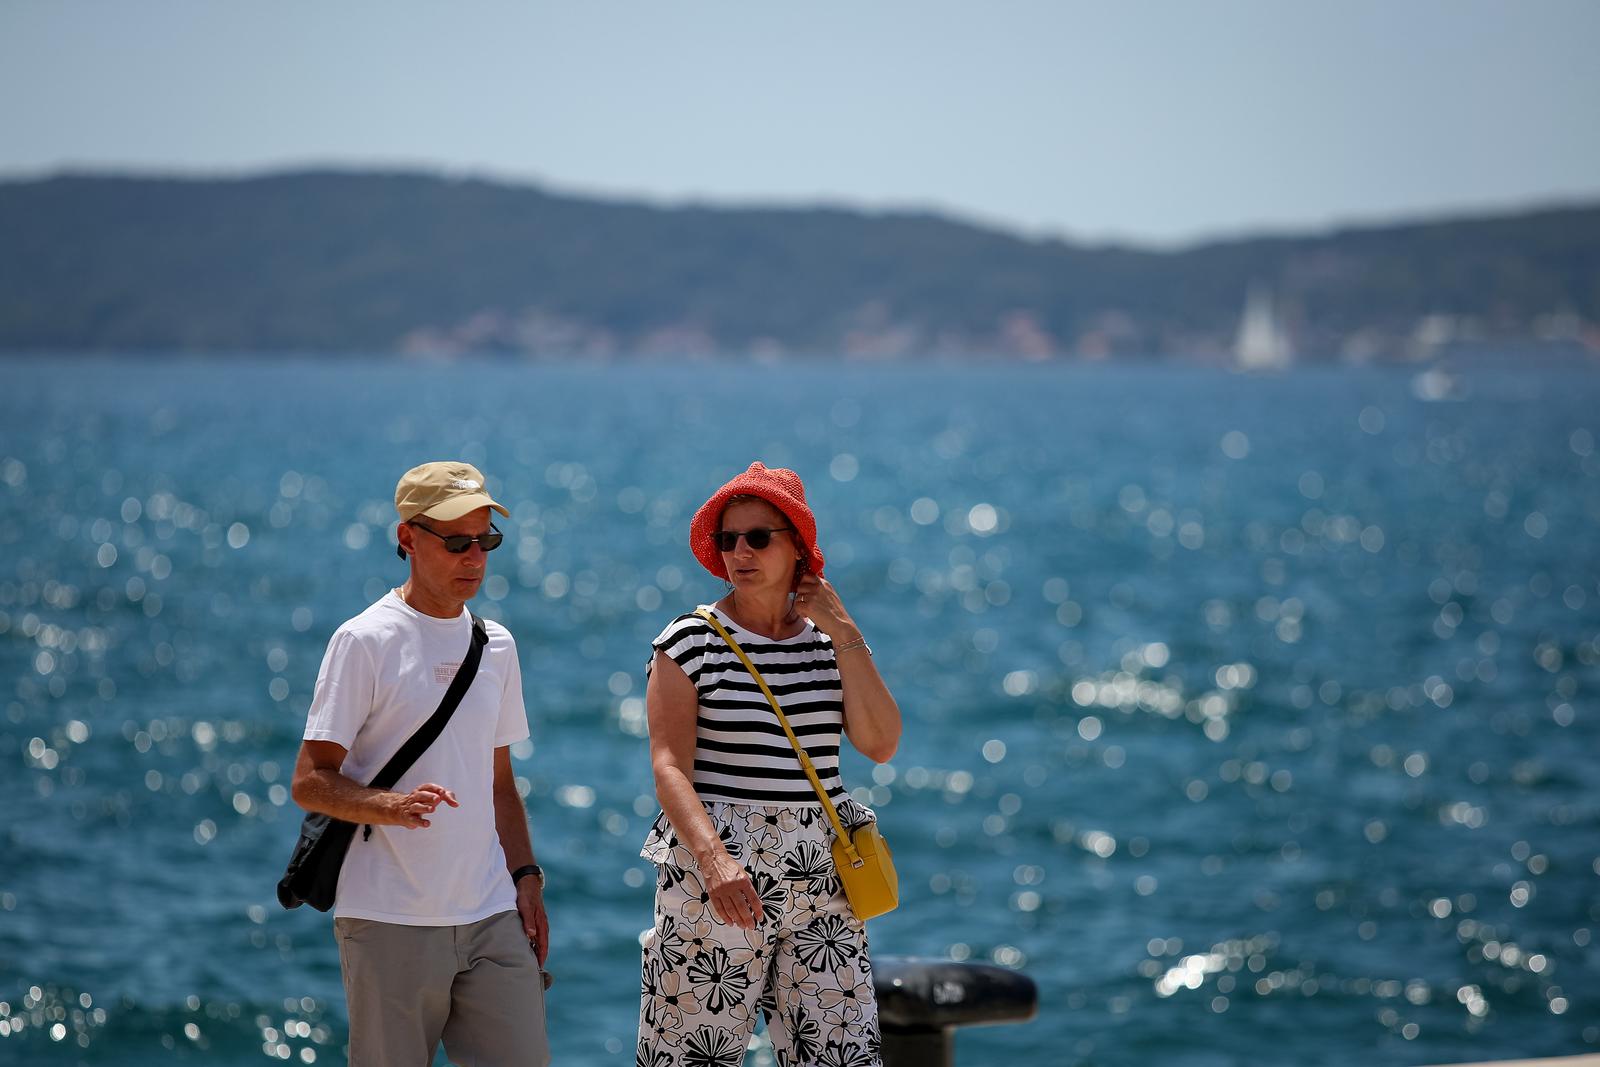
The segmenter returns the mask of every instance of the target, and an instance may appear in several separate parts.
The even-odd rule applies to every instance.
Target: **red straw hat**
[[[721,487],[698,509],[691,522],[691,547],[697,559],[716,577],[727,579],[728,573],[723,558],[714,541],[714,534],[719,530],[721,515],[728,501],[735,496],[754,496],[766,501],[783,513],[797,533],[809,572],[821,576],[824,565],[824,554],[817,548],[815,519],[806,502],[803,483],[794,471],[784,468],[768,468],[759,461]]]

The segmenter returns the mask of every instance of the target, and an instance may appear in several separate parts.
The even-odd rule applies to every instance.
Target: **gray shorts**
[[[350,1064],[354,1067],[430,1067],[441,1040],[452,1063],[465,1067],[545,1067],[550,1061],[545,1024],[545,995],[540,968],[515,910],[462,926],[409,926],[345,917],[334,920],[350,1019]]]

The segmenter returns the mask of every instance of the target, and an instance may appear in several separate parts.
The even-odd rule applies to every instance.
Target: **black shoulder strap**
[[[471,641],[465,657],[435,712],[406,742],[369,783],[373,788],[390,789],[416,760],[441,734],[475,678],[487,640],[486,628],[482,620],[473,615]]]

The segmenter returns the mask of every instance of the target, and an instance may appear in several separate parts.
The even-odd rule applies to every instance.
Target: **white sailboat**
[[[1292,362],[1293,354],[1292,344],[1274,307],[1270,292],[1262,285],[1251,285],[1241,317],[1234,346],[1235,365],[1238,369],[1255,372],[1274,371],[1287,368]]]
[[[1411,389],[1414,396],[1419,400],[1426,402],[1457,401],[1466,399],[1466,392],[1460,381],[1443,366],[1436,364],[1415,374],[1411,380]]]

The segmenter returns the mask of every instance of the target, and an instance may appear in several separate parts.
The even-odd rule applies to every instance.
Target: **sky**
[[[930,209],[1028,234],[1170,247],[1212,238],[1600,199],[1600,2],[1593,0],[1150,0],[1143,2],[880,0],[796,4],[365,0],[245,2],[205,0],[5,0],[0,5],[0,176],[34,177],[64,169],[231,175],[321,165],[418,169],[541,184],[550,190],[670,203],[847,205],[870,209]]]

